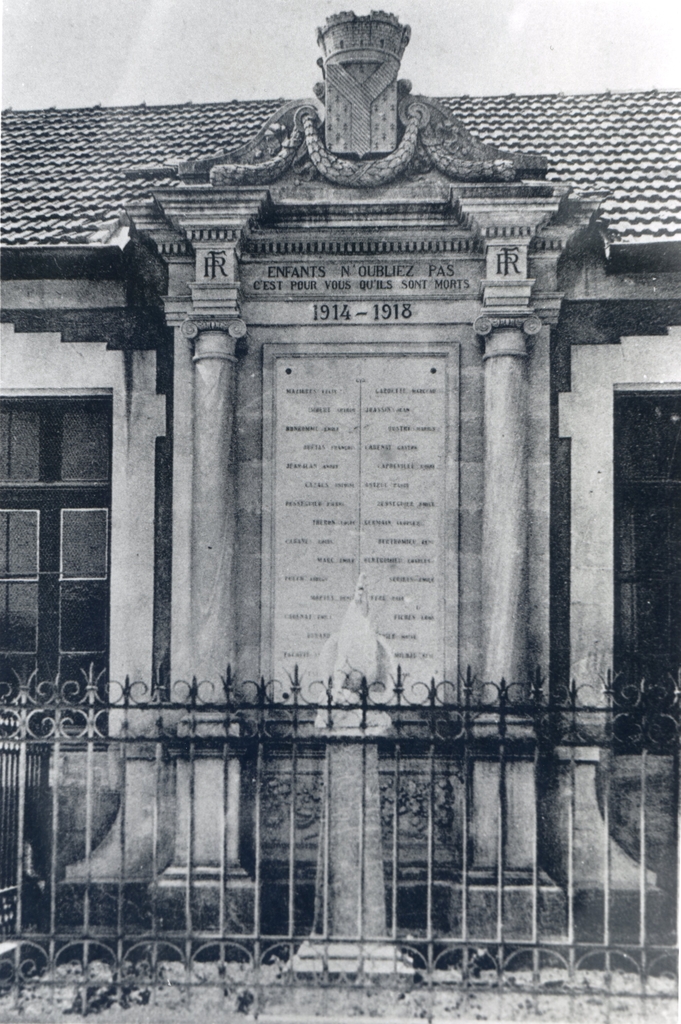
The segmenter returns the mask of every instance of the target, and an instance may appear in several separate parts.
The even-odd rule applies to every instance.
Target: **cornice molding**
[[[550,326],[556,326],[559,320],[564,297],[564,293],[560,292],[543,292],[533,291],[532,299],[532,303],[536,313],[542,322]]]
[[[104,343],[110,350],[150,350],[163,346],[167,340],[167,332],[162,309],[149,306],[138,307],[83,309],[17,309],[5,308],[0,311],[0,320],[4,323],[12,323],[16,333],[60,333],[63,342],[93,343]]]
[[[472,235],[449,236],[443,231],[442,236],[411,236],[406,232],[378,238],[371,234],[369,226],[364,236],[347,236],[343,229],[337,229],[337,238],[322,237],[318,233],[297,231],[293,237],[288,232],[282,236],[276,232],[251,234],[242,242],[241,253],[244,257],[265,257],[272,258],[289,256],[332,257],[354,257],[397,255],[441,255],[482,256],[484,246]]]
[[[588,223],[601,197],[589,197],[584,208],[579,197],[570,197],[567,185],[538,182],[476,183],[450,187],[449,199],[424,201],[397,188],[395,202],[384,196],[375,203],[359,202],[352,196],[327,193],[315,201],[296,202],[293,197],[274,203],[268,190],[245,187],[216,188],[188,187],[156,189],[153,200],[128,206],[136,228],[152,237],[162,257],[169,262],[188,260],[203,246],[235,247],[238,255],[255,256],[319,255],[340,256],[434,253],[479,255],[487,246],[508,241],[524,247],[532,257],[558,258],[573,235]]]
[[[168,262],[193,262],[194,256],[194,252],[190,243],[187,240],[174,238],[170,240],[158,239],[156,244],[160,255]]]
[[[528,244],[544,228],[549,224],[559,211],[562,199],[567,191],[565,187],[539,183],[535,186],[525,185],[518,187],[510,186],[502,189],[480,188],[468,189],[462,194],[452,196],[452,202],[462,221],[468,225],[486,242],[512,240],[518,244]]]
[[[234,227],[213,226],[211,218],[207,218],[206,224],[186,223],[183,217],[181,221],[184,227],[188,241],[193,243],[212,244],[217,242],[237,245],[240,239],[240,230]]]

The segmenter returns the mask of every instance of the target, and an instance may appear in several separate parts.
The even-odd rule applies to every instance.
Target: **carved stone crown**
[[[401,58],[410,37],[410,27],[401,25],[395,16],[381,11],[359,17],[349,11],[328,18],[326,27],[318,30],[318,41],[324,53],[323,63],[325,83],[317,93],[326,105],[325,132],[326,146],[330,152],[362,158],[369,154],[392,153],[398,144],[397,81]]]
[[[342,12],[327,18],[326,27],[318,29],[317,40],[324,54],[325,62],[336,58],[345,61],[384,61],[388,55],[400,62],[411,35],[411,27],[401,25],[394,15],[380,11],[373,11],[368,16],[357,16],[352,12]]]

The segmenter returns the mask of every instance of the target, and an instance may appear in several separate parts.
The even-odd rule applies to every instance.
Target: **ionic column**
[[[178,721],[177,734],[179,738],[239,736],[236,722],[228,726],[221,710],[202,710],[201,702],[220,703],[226,699],[220,681],[234,657],[235,631],[233,565],[236,536],[235,497],[232,470],[235,385],[236,341],[246,334],[246,325],[238,318],[210,319],[197,316],[183,323],[182,334],[193,341],[193,453],[191,527],[190,597],[192,672],[199,684],[198,706]],[[215,887],[222,878],[229,889],[236,888],[250,906],[250,884],[239,862],[241,764],[228,750],[226,773],[223,755],[202,748],[191,762],[180,756],[177,762],[174,849],[173,862],[162,876],[161,885],[171,890],[185,886],[188,863],[192,863],[194,879]],[[206,920],[212,921],[218,898],[216,888],[206,898]],[[232,893],[227,912],[237,897]],[[187,693],[182,687],[178,699]]]
[[[527,677],[527,542],[528,526],[527,503],[527,386],[526,361],[528,357],[526,336],[536,334],[542,326],[537,317],[481,317],[475,323],[475,332],[485,338],[484,367],[484,495],[482,551],[482,589],[484,644],[484,680],[498,682],[502,679],[515,682]]]
[[[246,325],[238,318],[220,320],[191,320],[184,326],[185,335],[194,336],[194,455],[192,505],[191,603],[194,672],[199,682],[208,680],[216,686],[215,692],[199,692],[199,698],[218,701],[224,696],[219,688],[220,679],[234,660],[235,630],[233,564],[236,539],[235,497],[232,471],[236,341],[246,333]],[[233,870],[238,864],[240,789],[240,762],[231,756],[228,760],[227,780],[222,779],[222,765],[214,757],[196,761],[194,768],[195,804],[194,857],[203,868],[219,864],[222,839],[219,823],[226,814],[223,826],[227,832],[227,868]],[[223,735],[224,723],[199,712],[195,731],[200,735]],[[226,808],[223,804],[222,786],[227,785]]]
[[[235,342],[246,333],[246,324],[236,318],[223,321],[189,320],[183,326],[184,335],[194,338],[193,471],[191,571],[190,577],[193,662],[192,670],[199,680],[210,680],[217,683],[234,657],[233,563],[235,543],[235,521],[233,483],[231,465],[233,441]]]

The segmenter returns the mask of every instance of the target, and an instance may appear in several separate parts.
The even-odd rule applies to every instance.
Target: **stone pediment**
[[[388,155],[362,159],[338,155],[327,148],[324,139],[323,107],[313,99],[288,102],[267,120],[251,141],[238,148],[177,165],[178,176],[186,183],[210,183],[216,186],[236,186],[267,185],[286,180],[295,183],[321,181],[345,188],[376,188],[397,182],[422,178],[434,170],[447,180],[470,182],[502,182],[544,178],[547,162],[540,154],[506,150],[480,142],[464,125],[435,100],[422,96],[410,96],[407,83],[400,83],[402,96],[397,107],[401,132],[396,148]]]

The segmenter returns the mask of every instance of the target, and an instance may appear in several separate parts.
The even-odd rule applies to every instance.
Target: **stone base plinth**
[[[293,958],[292,964],[294,972],[321,974],[325,972],[330,974],[403,975],[413,975],[414,969],[408,954],[402,952],[399,947],[388,943],[361,943],[335,940],[327,941],[320,938],[303,942]]]
[[[533,941],[535,914],[537,938],[542,942],[567,936],[567,902],[565,892],[541,871],[535,890],[531,872],[527,870],[506,871],[502,888],[493,871],[470,871],[465,888],[460,877],[449,880],[433,881],[431,905],[431,925],[434,938],[466,938],[475,942],[496,942],[500,936],[499,921],[503,924],[501,932],[505,941]],[[414,879],[407,882],[399,881],[397,897],[397,916],[399,932],[421,937],[427,932],[426,910],[427,890],[425,879]]]
[[[254,928],[255,884],[241,868],[234,868],[226,873],[222,895],[219,869],[199,866],[192,870],[189,905],[192,931],[219,931],[242,934],[251,933]],[[171,866],[160,876],[156,885],[156,910],[159,927],[166,930],[184,930],[187,926],[187,871],[185,867]]]
[[[608,932],[612,943],[638,944],[641,932],[641,901],[639,891],[628,888],[611,888],[608,900]],[[605,899],[602,884],[582,885],[575,889],[574,904],[575,938],[577,942],[598,943],[604,942],[605,930]],[[645,932],[648,942],[663,945],[674,945],[676,941],[676,905],[669,893],[656,886],[648,885],[645,896]]]

